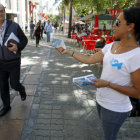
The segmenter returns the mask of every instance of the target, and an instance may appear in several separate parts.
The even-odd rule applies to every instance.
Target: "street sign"
[[[113,18],[114,18],[121,12],[123,11],[120,9],[110,9],[110,12]]]

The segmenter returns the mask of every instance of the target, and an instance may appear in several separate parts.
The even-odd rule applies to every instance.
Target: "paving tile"
[[[26,90],[27,95],[35,95],[36,89],[38,85],[33,85],[27,84],[29,85],[24,85]]]
[[[0,140],[20,140],[21,135],[24,122],[23,120],[6,120],[0,123]]]
[[[42,66],[40,65],[34,65],[35,66],[32,66],[31,70],[27,73],[29,74],[41,74],[42,70]]]
[[[40,80],[40,74],[34,75],[36,74],[28,74],[25,79],[23,83],[26,84],[33,84],[31,85],[35,84],[39,84]]]
[[[31,106],[33,101],[33,97],[29,96],[28,95],[25,101],[21,101],[20,96],[16,96],[12,102],[11,106],[12,108],[9,113],[5,115],[4,119],[8,120],[15,119],[21,119],[23,120],[28,119],[28,118],[30,111]]]

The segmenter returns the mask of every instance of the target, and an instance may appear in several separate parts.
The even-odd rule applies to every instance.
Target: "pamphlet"
[[[66,49],[66,48],[65,44],[63,40],[58,40],[54,42],[53,42],[50,44],[49,45],[55,48],[61,48]]]
[[[89,75],[78,77],[73,78],[73,83],[81,88],[82,88],[88,85],[89,85],[97,83],[93,80],[97,79],[94,74],[91,74]]]
[[[20,41],[18,37],[12,32],[5,43],[5,46],[7,46],[8,41],[11,39],[15,40],[18,44]]]

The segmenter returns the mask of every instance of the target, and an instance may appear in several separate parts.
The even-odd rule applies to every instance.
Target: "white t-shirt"
[[[123,86],[132,86],[131,77],[131,73],[139,69],[140,69],[140,47],[138,47],[130,51],[120,54],[113,54],[112,55],[111,50],[113,43],[107,45],[102,49],[103,55],[104,53],[103,64],[103,70],[101,75],[101,79],[109,81],[109,82]],[[105,87],[103,88],[98,88],[97,90],[96,99],[99,104],[103,107],[110,110],[118,112],[126,112],[131,110],[132,108],[132,106],[130,100],[128,96],[121,93],[117,91],[112,89],[112,88]]]

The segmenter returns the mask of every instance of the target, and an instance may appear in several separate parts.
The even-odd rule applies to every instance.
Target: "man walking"
[[[34,39],[33,33],[35,25],[33,22],[34,21],[31,21],[30,26],[30,38],[33,39]]]
[[[52,31],[52,25],[51,25],[49,20],[48,19],[48,24],[45,25],[45,28],[47,36],[47,42],[50,42],[50,34]]]
[[[4,115],[11,109],[10,102],[10,90],[9,83],[11,87],[11,88],[15,89],[17,92],[18,90],[21,97],[21,99],[23,102],[26,98],[26,94],[25,89],[20,82],[20,70],[21,56],[21,52],[24,48],[26,45],[28,41],[27,38],[23,32],[18,24],[12,21],[4,19],[6,14],[5,12],[5,8],[1,3],[0,5],[0,90],[1,98],[3,103],[3,107],[0,111],[0,117]]]

